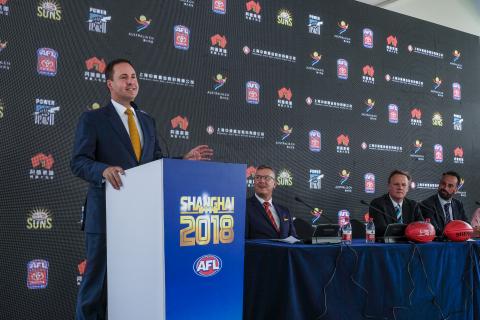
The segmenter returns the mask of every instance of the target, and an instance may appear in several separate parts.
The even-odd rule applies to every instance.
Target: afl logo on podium
[[[222,260],[217,256],[211,254],[207,254],[200,257],[194,262],[193,269],[195,273],[199,276],[204,277],[209,277],[214,275],[221,271],[222,267]]]

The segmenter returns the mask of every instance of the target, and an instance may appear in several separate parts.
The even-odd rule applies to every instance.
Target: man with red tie
[[[107,86],[110,92],[110,102],[102,108],[83,113],[77,127],[71,163],[71,168],[74,175],[88,182],[89,186],[83,213],[83,228],[85,232],[86,253],[87,259],[85,271],[77,299],[76,320],[91,320],[106,319],[107,305],[106,285],[107,273],[106,220],[105,183],[110,183],[113,188],[119,190],[122,186],[121,175],[128,169],[162,158],[162,153],[157,138],[155,121],[153,117],[137,107],[133,101],[137,96],[139,88],[136,73],[131,62],[124,59],[117,59],[108,64],[105,71]],[[204,144],[196,147],[183,156],[185,160],[210,160],[214,151]]]
[[[246,239],[282,239],[291,236],[296,237],[296,232],[293,224],[293,220],[288,209],[272,201],[272,197],[273,191],[277,185],[275,172],[273,168],[265,165],[262,165],[257,168],[254,180],[254,189],[255,195],[247,199],[246,210],[246,230],[245,235]]]

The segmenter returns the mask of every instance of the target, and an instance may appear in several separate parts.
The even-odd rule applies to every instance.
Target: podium
[[[106,184],[107,223],[108,317],[116,320],[131,319],[167,320],[178,319],[242,319],[246,183],[245,179],[246,165],[167,159],[163,159],[127,170],[122,178],[123,186],[119,191]]]

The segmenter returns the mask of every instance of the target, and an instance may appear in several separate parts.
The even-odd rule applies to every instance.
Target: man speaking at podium
[[[83,214],[83,220],[85,233],[87,265],[78,294],[76,313],[76,319],[105,319],[107,310],[106,281],[107,263],[105,182],[110,183],[117,191],[123,185],[120,176],[124,174],[124,170],[162,158],[161,150],[157,139],[155,123],[154,119],[145,112],[139,109],[133,102],[138,93],[139,87],[135,71],[131,63],[125,59],[117,59],[109,63],[106,68],[107,86],[110,92],[111,102],[100,109],[83,113],[79,121],[76,132],[71,165],[72,173],[90,183]],[[188,152],[183,158],[190,160],[210,160],[214,151],[205,145],[200,145]]]
[[[262,165],[257,168],[254,178],[254,190],[255,194],[247,200],[246,207],[246,224],[245,239],[282,239],[290,236],[297,237],[290,211],[285,207],[273,202],[271,197],[276,186],[276,177],[274,169],[266,165]]]
[[[388,180],[388,193],[371,201],[369,209],[369,213],[373,217],[377,236],[383,236],[388,224],[397,223],[402,223],[407,224],[416,221],[422,221],[424,220],[420,212],[419,207],[416,201],[406,198],[411,180],[410,176],[406,171],[395,170],[390,173]]]

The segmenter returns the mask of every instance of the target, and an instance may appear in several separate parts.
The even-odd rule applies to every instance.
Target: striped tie
[[[395,214],[397,219],[397,223],[403,223],[402,214],[400,205],[397,205],[395,209]]]
[[[125,112],[126,115],[127,113],[128,118],[128,122],[129,132],[130,138],[132,145],[136,158],[137,161],[140,161],[141,153],[141,146],[139,133],[136,124],[134,117],[133,110],[132,112],[131,108],[127,108]]]
[[[448,202],[444,204],[445,221],[447,225],[451,220],[450,209],[451,203]]]

